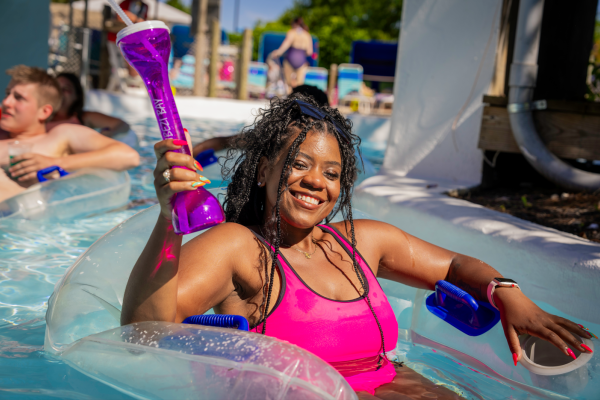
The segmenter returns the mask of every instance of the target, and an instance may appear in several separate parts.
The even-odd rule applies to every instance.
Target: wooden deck
[[[548,101],[548,110],[533,112],[534,120],[540,137],[552,153],[561,158],[575,159],[600,160],[600,104],[594,103]],[[484,103],[490,104],[484,107],[478,148],[488,150],[515,153],[521,153],[513,137],[506,105],[506,100],[502,98],[484,96]]]

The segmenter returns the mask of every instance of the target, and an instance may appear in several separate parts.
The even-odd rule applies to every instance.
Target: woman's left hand
[[[592,352],[577,338],[573,334],[586,338],[592,338],[591,334],[578,325],[571,321],[561,317],[547,313],[541,309],[518,289],[514,288],[498,288],[494,293],[494,300],[500,312],[503,328],[510,349],[513,355],[513,360],[515,364],[521,359],[522,353],[518,334],[528,334],[549,341],[561,350],[567,356],[575,357],[569,346],[581,352]]]

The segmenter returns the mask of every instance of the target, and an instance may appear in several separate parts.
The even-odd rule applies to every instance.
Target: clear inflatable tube
[[[160,210],[156,205],[139,213],[117,226],[102,237],[81,256],[56,285],[48,304],[45,350],[87,375],[134,397],[157,399],[188,398],[219,399],[232,398],[263,399],[267,398],[290,399],[356,399],[356,395],[342,376],[330,365],[308,352],[286,342],[254,333],[231,329],[195,325],[154,322],[138,323],[121,327],[119,322],[123,295],[130,272],[146,244]],[[198,234],[184,235],[185,243]]]
[[[7,222],[11,220],[40,220],[65,220],[110,210],[123,206],[127,204],[131,188],[130,176],[124,171],[119,172],[105,169],[82,169],[56,180],[49,180],[32,186],[23,192],[0,203],[0,223]]]

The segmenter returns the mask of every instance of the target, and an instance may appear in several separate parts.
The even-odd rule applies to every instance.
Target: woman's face
[[[75,90],[72,83],[68,79],[60,76],[57,80],[62,92],[62,96],[63,98],[61,106],[61,111],[66,112],[76,99]]]
[[[289,225],[301,229],[312,228],[323,220],[332,210],[336,203],[340,193],[340,179],[342,171],[342,160],[339,146],[336,138],[330,134],[310,131],[301,146],[298,156],[291,164],[291,173],[287,181],[288,189],[284,187],[280,202],[280,212],[282,220]],[[285,159],[289,150],[289,146],[281,154],[275,165],[269,169],[264,167],[262,175],[266,184],[267,198],[267,210],[272,210],[276,202],[278,185]],[[291,144],[297,135],[289,139]]]

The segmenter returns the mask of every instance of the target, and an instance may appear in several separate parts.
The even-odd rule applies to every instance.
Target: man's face
[[[43,117],[43,110],[40,108],[37,95],[38,85],[34,83],[28,84],[14,84],[9,86],[6,90],[6,95],[2,103],[2,114],[0,120],[0,128],[8,132],[22,132],[27,130],[31,125],[39,122]]]

